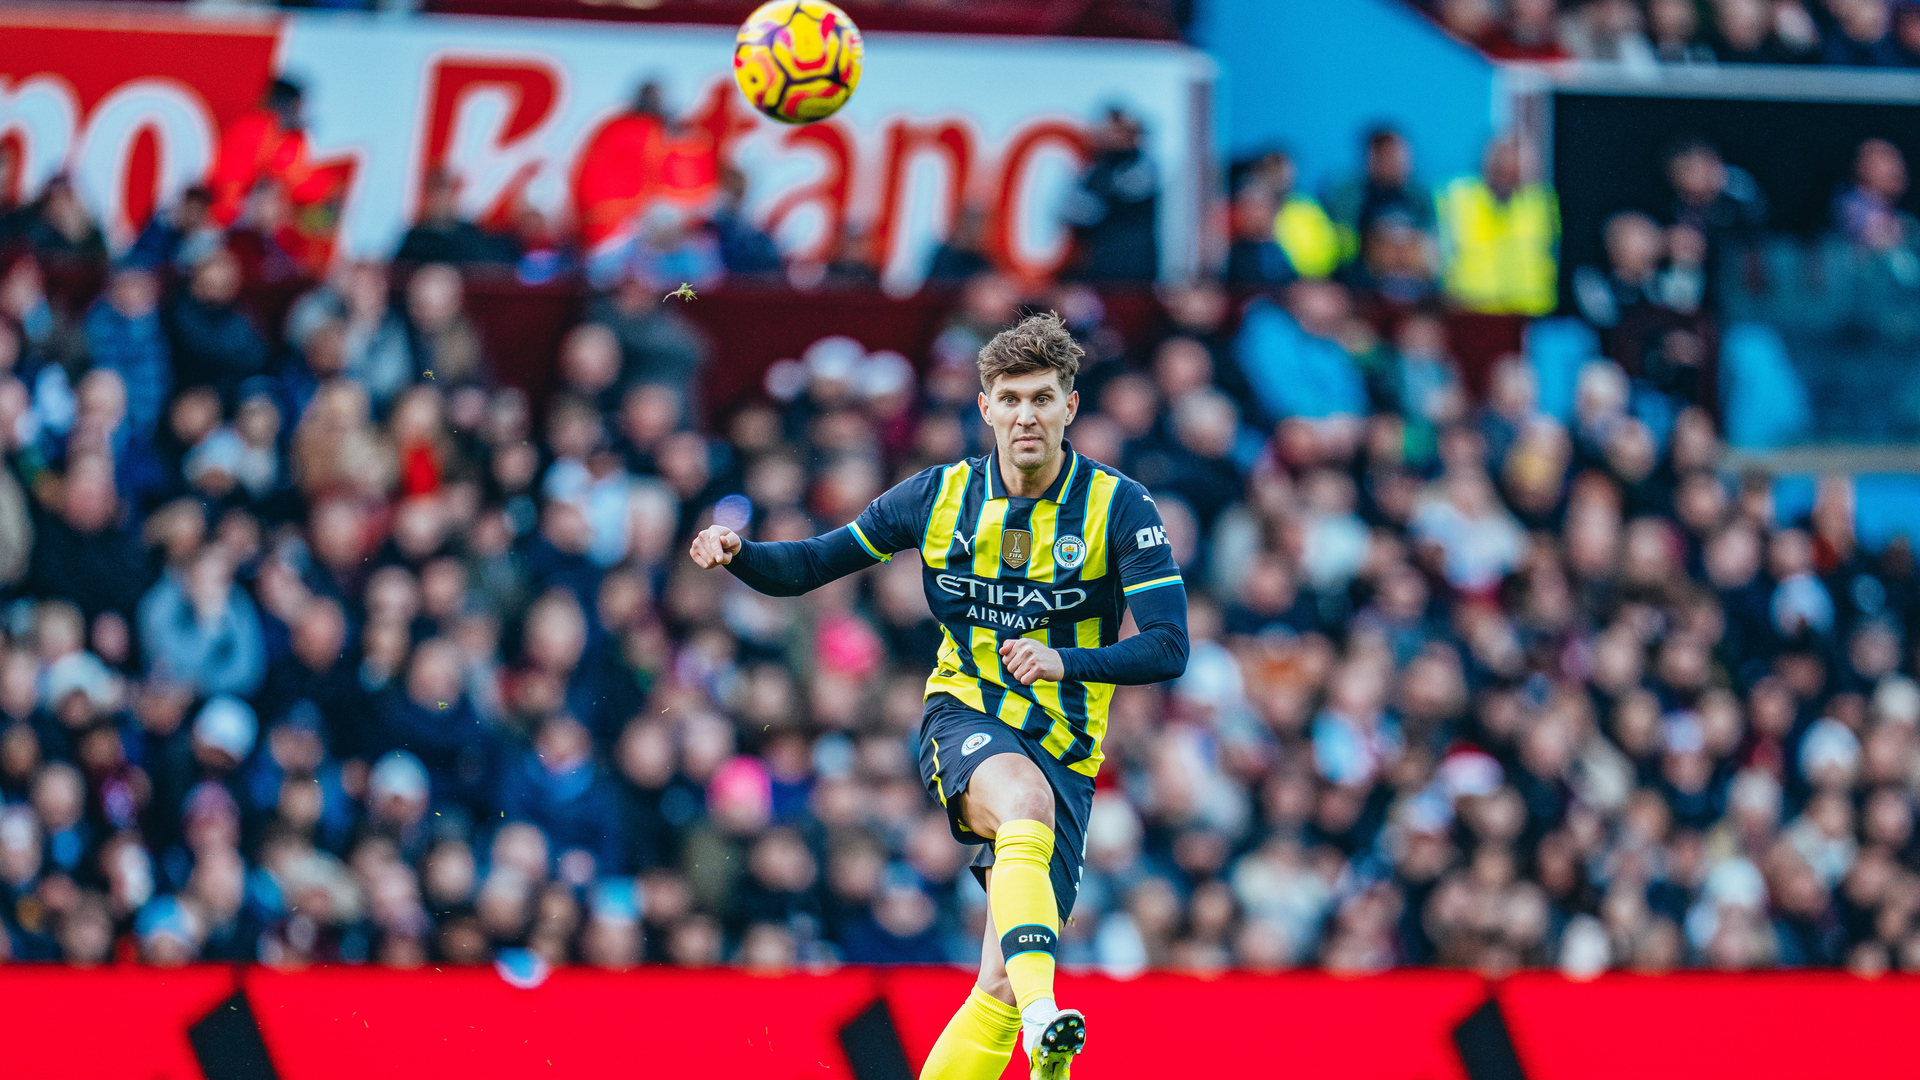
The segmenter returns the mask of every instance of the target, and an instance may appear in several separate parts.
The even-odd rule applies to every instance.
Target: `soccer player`
[[[1034,1080],[1064,1080],[1087,1035],[1083,1015],[1057,1006],[1053,988],[1057,934],[1075,899],[1108,708],[1116,684],[1148,684],[1182,675],[1188,653],[1183,582],[1153,501],[1136,481],[1076,453],[1063,437],[1080,404],[1073,385],[1082,352],[1056,314],[1033,315],[993,338],[979,353],[980,412],[995,434],[994,452],[919,473],[880,496],[849,526],[799,542],[751,543],[718,524],[695,536],[690,555],[701,568],[722,565],[763,594],[795,596],[909,549],[919,550],[928,600],[944,631],[936,665],[928,681],[918,760],[927,789],[945,808],[956,839],[983,847],[972,865],[987,891],[990,911],[977,986],[930,1051],[921,1080],[996,1080],[1019,1036]],[[1118,629],[1130,608],[1139,632],[1122,642]]]

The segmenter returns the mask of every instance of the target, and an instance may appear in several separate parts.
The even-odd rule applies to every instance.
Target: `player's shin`
[[[997,1080],[1004,1070],[1021,1030],[1021,1017],[1014,1008],[995,998],[976,985],[965,1002],[952,1018],[934,1045],[920,1074],[920,1080]]]
[[[1049,869],[1055,840],[1053,831],[1039,821],[1022,819],[1002,823],[994,839],[994,864],[989,886],[989,904],[995,926],[1007,928],[1000,939],[1008,977],[1014,991],[1023,1023],[1029,1028],[1044,1027],[1056,1013],[1053,985],[1059,918]]]

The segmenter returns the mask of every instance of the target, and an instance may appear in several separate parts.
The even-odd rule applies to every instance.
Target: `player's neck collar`
[[[1070,441],[1063,440],[1061,448],[1065,456],[1064,464],[1049,487],[1039,498],[1058,503],[1065,501],[1079,472],[1079,457],[1072,447]],[[999,471],[997,448],[988,454],[985,471],[987,498],[991,500],[1008,498],[1009,494]]]

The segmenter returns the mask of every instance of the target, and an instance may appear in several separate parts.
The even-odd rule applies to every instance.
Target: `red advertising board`
[[[382,973],[339,969],[300,973],[250,972],[245,979],[246,993],[280,1080],[328,1080],[356,1076],[492,1078],[658,1076],[686,1077],[749,1076],[778,1080],[851,1076],[837,1032],[876,997],[875,977],[860,968],[820,975],[757,978],[730,971],[658,970],[637,976],[578,969],[562,969],[531,990],[512,987],[487,968]]]
[[[16,8],[0,20],[0,140],[13,144],[22,163],[14,197],[33,192],[55,173],[71,174],[81,195],[115,234],[123,237],[149,217],[158,201],[199,180],[210,162],[215,134],[254,105],[272,74],[280,37],[278,25],[266,22],[225,24],[154,18],[150,13],[94,12],[84,16]]]
[[[1920,1070],[1920,979],[1901,977],[1866,980],[1838,972],[1738,976],[1701,973],[1652,976],[1615,975],[1580,983],[1547,973],[1518,975],[1502,983],[1495,992],[1528,1080],[1614,1080],[1625,1075],[1644,1080],[1738,1077],[1742,1080],[1910,1075]]]
[[[1230,974],[1212,978],[1165,974],[1122,980],[1093,976],[1062,975],[1059,998],[1089,1016],[1088,1068],[1096,1078],[1192,1076],[1202,1060],[1207,1074],[1234,1077],[1282,1076],[1355,1080],[1466,1080],[1450,1035],[1454,1027],[1486,999],[1486,983],[1472,974],[1433,971],[1355,978],[1316,973],[1277,975]],[[930,969],[902,971],[885,975],[888,1002],[910,1062],[920,1063],[971,984],[967,973]],[[1019,1080],[1026,1072],[1010,1065],[1007,1080]]]
[[[115,1076],[132,1080],[199,1080],[203,1076],[188,1040],[188,1028],[235,991],[235,973],[229,968],[201,967],[171,971],[136,968],[77,970],[48,966],[0,966],[0,1075],[41,1080],[93,1080]]]
[[[726,970],[558,971],[532,989],[510,985],[488,969],[397,971],[346,967],[298,972],[206,967],[169,971],[127,967],[88,970],[15,965],[0,971],[0,1076],[214,1080],[266,1074],[235,1068],[233,1026],[240,1023],[281,1080],[673,1077],[853,1080],[914,1074],[970,984],[970,974],[955,969],[845,968],[828,973],[762,977]],[[1190,1077],[1199,1068],[1225,1076],[1357,1080],[1495,1080],[1464,1061],[1455,1036],[1463,1020],[1495,1000],[1525,1080],[1740,1077],[1746,1080],[1911,1074],[1920,1055],[1920,978],[1865,980],[1842,974],[1611,976],[1579,983],[1551,973],[1522,974],[1494,984],[1464,972],[1409,971],[1357,978],[1310,972],[1206,978],[1158,973],[1130,980],[1063,974],[1060,997],[1089,1014],[1088,1077],[1103,1080]]]

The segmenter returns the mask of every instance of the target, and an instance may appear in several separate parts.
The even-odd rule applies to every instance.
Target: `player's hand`
[[[1014,638],[1003,641],[998,649],[1004,671],[1025,686],[1038,681],[1060,681],[1064,676],[1064,663],[1058,651],[1026,638]]]
[[[742,541],[736,533],[725,526],[716,524],[709,527],[696,535],[692,542],[690,554],[696,565],[703,569],[727,565],[742,548]]]

